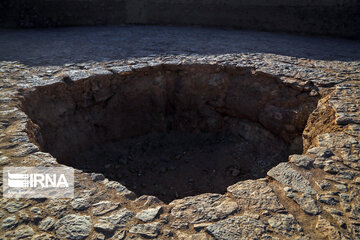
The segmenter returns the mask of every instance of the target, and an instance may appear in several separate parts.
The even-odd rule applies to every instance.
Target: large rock
[[[6,232],[5,236],[6,238],[4,239],[28,239],[35,234],[34,230],[29,226],[25,225],[21,225],[16,229],[15,230]]]
[[[154,220],[161,210],[163,208],[160,206],[157,207],[148,209],[142,211],[137,214],[136,213],[136,218],[144,222],[148,222]]]
[[[301,206],[299,207],[305,211],[303,212],[305,212],[310,215],[316,215],[320,213],[321,213],[321,209],[318,206],[315,200],[309,195],[303,195],[300,197],[295,197],[294,200]]]
[[[39,229],[43,231],[48,231],[52,229],[55,223],[55,221],[52,217],[48,217],[44,219],[39,223]]]
[[[96,231],[103,232],[112,232],[116,230],[116,229],[123,228],[127,222],[131,220],[134,215],[133,213],[124,208],[109,216],[104,217],[100,217],[95,223],[94,227]]]
[[[64,239],[68,239],[75,240],[84,239],[88,237],[91,231],[91,227],[92,225],[89,216],[83,216],[72,214],[69,215],[64,217],[57,221],[55,224],[56,233],[57,237]]]
[[[266,226],[264,222],[258,220],[258,216],[248,215],[244,215],[242,216],[238,216],[229,218],[225,220],[220,221],[207,227],[206,231],[214,237],[219,240],[228,240],[251,239],[259,239],[266,230]]]
[[[257,180],[250,180],[239,182],[227,188],[227,191],[231,193],[236,198],[238,202],[240,207],[244,209],[258,211],[259,209],[264,210],[275,212],[279,210],[283,210],[284,208],[282,204],[279,201],[273,190],[267,184],[265,179],[261,179]]]
[[[116,209],[120,206],[120,204],[109,201],[104,201],[97,203],[93,205],[93,209],[92,211],[94,216],[98,216],[103,215]]]
[[[234,213],[239,209],[237,203],[230,198],[219,194],[212,194],[209,193],[196,196],[183,198],[184,199],[175,200],[168,205],[172,206],[171,215],[178,219],[182,219],[191,223],[195,223],[208,222],[220,220]]]
[[[15,228],[18,224],[18,221],[15,216],[11,216],[6,218],[5,218],[2,223],[1,228],[5,230],[7,229],[11,229]]]
[[[268,220],[269,225],[271,226],[274,231],[275,232],[283,235],[288,237],[296,235],[303,231],[302,229],[292,214],[278,214]]]
[[[298,191],[308,194],[316,194],[316,192],[311,186],[310,182],[305,178],[298,172],[291,167],[290,163],[286,162],[284,162],[279,164],[275,167],[268,171],[267,175],[273,178],[282,184],[289,186]]]
[[[134,233],[139,234],[145,237],[150,238],[154,238],[158,236],[160,232],[161,226],[161,224],[159,223],[148,223],[146,224],[139,224],[132,227],[129,231],[130,233]]]

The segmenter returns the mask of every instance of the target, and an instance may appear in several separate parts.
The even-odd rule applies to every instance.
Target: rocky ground
[[[150,27],[126,27],[122,28],[99,28],[82,30],[74,29],[41,31],[37,30],[4,32],[0,37],[1,56],[0,71],[0,166],[58,166],[57,160],[48,153],[43,152],[34,144],[29,117],[22,111],[20,97],[24,90],[57,83],[68,84],[90,78],[146,71],[159,66],[178,66],[196,64],[204,64],[251,69],[255,73],[268,75],[291,87],[305,89],[309,84],[317,88],[320,99],[315,110],[310,115],[303,133],[304,154],[289,156],[289,161],[280,163],[267,172],[266,176],[260,179],[240,181],[228,187],[225,194],[209,193],[178,199],[166,204],[153,196],[137,196],[120,183],[107,179],[101,174],[76,170],[75,199],[0,199],[0,235],[2,239],[229,239],[360,239],[360,60],[360,43],[337,39],[315,38],[273,34],[224,30]],[[47,39],[52,36],[57,39],[51,46]],[[79,49],[68,42],[75,41]],[[131,49],[121,55],[121,49]],[[147,33],[138,38],[139,33]]]

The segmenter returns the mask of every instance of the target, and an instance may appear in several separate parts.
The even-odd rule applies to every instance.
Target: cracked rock
[[[56,235],[61,238],[64,238],[74,240],[84,239],[88,237],[91,231],[91,228],[92,224],[89,216],[83,216],[72,214],[71,214],[62,218],[55,223]]]
[[[144,210],[138,213],[135,217],[140,220],[144,222],[146,222],[153,221],[162,209],[162,207],[160,206],[158,207],[152,208]]]
[[[314,161],[314,159],[305,155],[291,155],[289,158],[290,162],[294,163],[296,166],[308,169],[311,167]]]
[[[134,215],[134,214],[126,209],[122,209],[117,212],[109,216],[104,217],[100,217],[95,223],[94,226],[95,230],[99,231],[100,232],[112,232],[116,230],[117,229],[125,227],[126,223],[131,220]]]
[[[286,236],[292,236],[298,232],[302,232],[302,228],[300,226],[297,222],[293,215],[289,214],[278,214],[268,220],[269,225],[273,228],[275,232],[279,233]]]
[[[1,228],[5,230],[7,229],[11,229],[15,228],[18,224],[18,221],[15,216],[11,216],[9,217],[4,219],[2,223]]]
[[[50,217],[48,217],[44,219],[39,223],[39,229],[43,231],[48,231],[52,229],[55,223],[55,222],[54,218]]]
[[[252,210],[261,209],[268,210],[274,212],[284,209],[283,205],[279,201],[273,190],[269,187],[264,179],[257,180],[252,180],[242,181],[228,187],[227,190],[229,192],[236,198],[240,206],[247,209],[254,209]]]
[[[223,196],[219,194],[203,194],[198,196],[182,198],[184,199],[175,200],[169,204],[172,208],[171,215],[176,218],[188,221],[191,223],[196,223],[216,221],[224,218],[234,213],[238,210],[238,206],[236,202],[227,197]]]
[[[98,216],[103,215],[112,211],[116,209],[120,206],[120,204],[108,201],[104,201],[102,202],[98,202],[100,203],[93,204],[93,210],[92,208],[93,215]]]
[[[129,231],[131,233],[139,234],[145,237],[151,238],[155,238],[156,237],[160,234],[161,224],[159,223],[148,223],[146,224],[139,224],[132,227]]]
[[[301,206],[299,207],[305,211],[303,212],[305,212],[310,215],[316,215],[320,213],[321,211],[316,202],[310,195],[304,195],[300,197],[295,197],[294,200]]]
[[[216,223],[212,224],[206,228],[207,232],[214,237],[219,240],[227,240],[250,239],[259,239],[266,230],[266,226],[264,222],[260,221],[257,217],[250,215],[239,216],[231,217],[227,219],[219,221]]]
[[[311,186],[310,182],[306,179],[299,173],[291,167],[289,163],[285,162],[279,164],[275,167],[270,170],[267,174],[279,182],[285,185],[289,186],[298,191],[307,194],[316,194],[316,192]]]

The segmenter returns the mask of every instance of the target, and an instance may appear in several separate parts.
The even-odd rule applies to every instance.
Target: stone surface
[[[293,215],[289,214],[278,214],[268,220],[269,225],[274,229],[274,231],[285,236],[292,236],[297,233],[302,232],[302,228],[300,226],[297,222]]]
[[[266,230],[266,226],[264,222],[258,220],[258,217],[249,215],[245,215],[243,216],[238,216],[229,218],[218,222],[213,224],[206,228],[207,232],[217,239],[225,240],[246,239],[259,239]]]
[[[95,223],[94,225],[94,229],[101,232],[112,232],[119,228],[121,228],[125,227],[126,223],[131,220],[134,215],[134,214],[126,209],[122,209],[114,213],[109,216],[100,217]]]
[[[39,223],[39,229],[43,231],[47,231],[51,230],[54,226],[55,222],[54,218],[50,217],[48,217],[44,219]]]
[[[293,163],[297,166],[300,167],[307,168],[307,169],[311,167],[314,161],[315,160],[307,156],[301,155],[292,155],[289,157],[289,161]]]
[[[75,210],[80,210],[78,211],[84,210],[89,208],[91,204],[90,201],[91,203],[91,198],[89,197],[79,197],[81,198],[77,198],[73,199],[70,203],[71,207]]]
[[[160,232],[161,224],[159,223],[148,223],[144,224],[139,224],[132,227],[129,231],[130,233],[134,233],[139,234],[145,237],[152,238],[154,238],[158,236]]]
[[[13,231],[9,231],[5,233],[5,237],[8,239],[28,239],[32,237],[35,233],[33,229],[30,226],[22,225],[20,226],[14,230]]]
[[[256,212],[258,209],[267,210],[275,212],[284,209],[273,190],[268,186],[265,180],[249,180],[240,182],[236,184],[228,187],[227,190],[237,199],[239,206],[240,206],[247,210],[252,210]]]
[[[12,229],[16,227],[18,223],[18,221],[15,216],[11,216],[7,218],[6,218],[2,221],[1,228],[5,230],[8,229]]]
[[[171,215],[178,219],[182,219],[191,223],[199,223],[209,221],[215,221],[220,220],[238,211],[238,206],[236,202],[229,198],[223,196],[219,194],[205,194],[192,197],[187,197],[183,199],[175,200],[169,204],[172,208]]]
[[[160,205],[159,207],[147,209],[142,211],[138,213],[137,213],[135,217],[140,220],[144,222],[148,222],[154,220],[159,213],[162,209],[162,208]]]
[[[108,201],[104,201],[102,202],[98,202],[100,203],[93,204],[93,210],[92,208],[93,215],[98,216],[103,215],[116,209],[120,206],[118,203],[116,203]]]
[[[316,194],[316,192],[311,186],[310,182],[306,179],[299,173],[291,167],[289,163],[280,163],[280,164],[273,168],[268,172],[268,175],[283,184],[289,186],[298,191],[302,192],[306,194]]]
[[[62,238],[78,240],[79,239],[84,239],[88,237],[91,231],[91,227],[92,225],[89,216],[83,216],[72,214],[70,214],[58,220],[55,224],[56,236]]]
[[[310,195],[303,195],[300,197],[296,197],[295,196],[294,201],[297,202],[304,211],[305,212],[310,215],[316,215],[320,213],[321,211],[316,202]]]

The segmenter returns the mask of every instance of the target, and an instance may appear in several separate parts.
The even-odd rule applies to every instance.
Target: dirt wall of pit
[[[311,34],[330,35],[360,39],[360,0],[354,0],[242,0],[105,0],[1,0],[0,5],[0,27],[45,27],[78,26],[130,24],[150,24],[191,25],[229,27],[273,31],[293,32]]]

